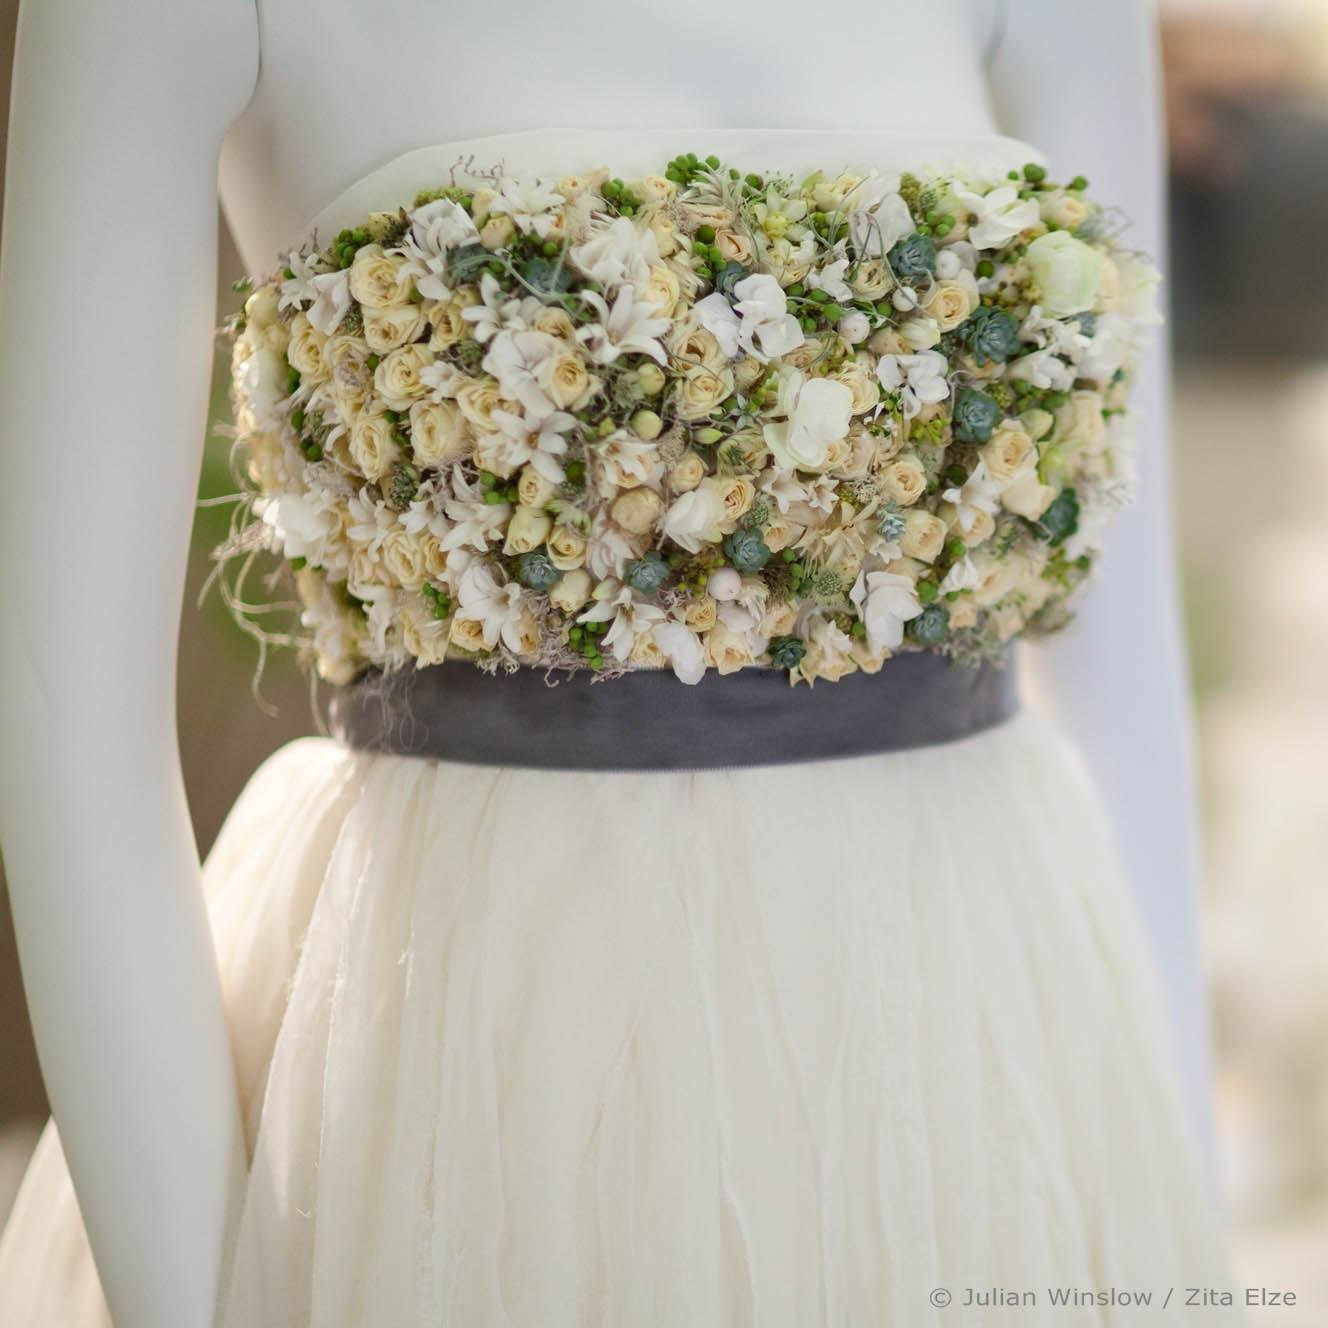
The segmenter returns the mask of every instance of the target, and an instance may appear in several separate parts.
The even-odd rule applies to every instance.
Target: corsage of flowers
[[[684,682],[759,664],[809,682],[877,668],[895,651],[926,648],[967,662],[999,657],[1010,638],[1057,628],[1093,564],[1107,518],[1128,497],[1133,479],[1123,420],[1129,367],[1151,310],[1156,273],[1117,242],[1081,178],[1057,186],[1034,164],[1002,181],[867,174],[756,175],[687,153],[656,175],[625,183],[602,170],[551,182],[469,172],[318,247],[308,243],[251,293],[234,325],[234,416],[250,482],[221,562],[276,552],[293,572],[302,612],[294,635],[326,679],[346,682],[362,670],[465,659],[490,667],[588,668],[608,675],[640,667],[671,667]]]

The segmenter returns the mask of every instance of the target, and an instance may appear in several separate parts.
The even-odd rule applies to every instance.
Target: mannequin
[[[331,197],[387,159],[418,145],[555,123],[635,129],[678,126],[684,150],[714,124],[821,129],[873,124],[981,135],[997,130],[980,59],[991,7],[948,0],[921,5],[842,0],[832,70],[804,57],[803,15],[720,13],[693,0],[673,7],[667,28],[636,31],[636,13],[600,0],[561,0],[559,30],[597,56],[593,78],[549,70],[548,33],[538,22],[506,27],[500,92],[473,52],[493,35],[483,12],[413,0],[390,7],[309,7],[292,0],[178,6],[143,0],[109,14],[80,0],[50,0],[21,14],[0,301],[0,426],[6,471],[0,491],[0,617],[4,622],[0,817],[29,998],[47,1083],[109,1304],[118,1323],[203,1328],[210,1323],[228,1216],[244,1170],[220,990],[199,890],[171,717],[182,573],[200,445],[207,395],[217,160],[224,206],[248,266],[263,272]],[[1189,785],[1176,630],[1165,514],[1161,367],[1155,363],[1141,399],[1145,487],[1076,639],[1047,653],[1043,691],[1064,714],[1115,809],[1131,866],[1173,982],[1190,1046],[1199,1006],[1190,943]],[[1082,29],[1059,0],[1018,0],[992,79],[1009,110],[1002,128],[1038,143],[1134,216],[1141,246],[1160,247],[1156,104],[1117,90],[1150,85],[1151,55],[1143,0],[1102,11],[1087,62]],[[96,426],[51,505],[51,456],[82,440]],[[64,260],[72,213],[100,257]],[[80,368],[78,391],[53,347],[68,347]],[[872,75],[895,52],[919,52],[881,79]],[[460,53],[446,81],[438,76],[438,52]],[[603,59],[607,42],[622,41],[623,60]],[[942,98],[934,52],[946,51]]]

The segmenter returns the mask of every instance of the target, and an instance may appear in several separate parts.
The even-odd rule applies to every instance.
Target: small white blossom
[[[554,211],[565,201],[562,195],[549,188],[537,178],[526,181],[505,178],[489,208],[491,214],[510,216],[517,229],[524,234],[533,233],[542,238],[547,237],[559,221]]]
[[[823,378],[808,378],[798,369],[781,367],[777,412],[786,418],[764,425],[763,436],[777,464],[787,469],[815,469],[824,463],[831,444],[847,436],[852,414],[852,393],[846,384]]]
[[[478,242],[479,236],[471,217],[460,205],[450,199],[439,199],[415,209],[409,216],[410,226],[402,248],[406,261],[403,270],[414,278],[419,293],[428,300],[447,300],[453,292],[446,279],[447,256],[452,249]]]
[[[912,355],[884,355],[877,361],[877,379],[885,390],[900,393],[904,420],[917,417],[923,404],[933,404],[947,400],[950,394],[948,378],[948,362],[942,353],[930,350],[924,350]]]
[[[637,226],[628,218],[618,218],[597,231],[592,237],[569,251],[571,261],[584,275],[611,292],[624,284],[636,285],[646,280],[652,265],[659,263],[660,257],[654,232],[647,228]]]
[[[474,621],[481,624],[483,641],[486,648],[493,649],[501,642],[514,652],[522,652],[522,622],[525,614],[524,593],[520,585],[512,582],[500,583],[487,566],[481,563],[472,563],[462,575],[458,589],[458,607],[454,616],[460,621]]]
[[[956,509],[956,524],[965,535],[970,532],[981,513],[994,514],[999,506],[999,498],[1004,485],[989,474],[985,461],[980,459],[962,486],[947,488],[942,495],[943,500],[954,505]]]
[[[921,614],[923,610],[913,582],[906,576],[881,570],[860,573],[850,593],[850,599],[858,609],[867,631],[869,648],[874,652],[897,649],[903,641],[904,625]]]
[[[957,181],[952,186],[955,197],[964,210],[977,218],[968,225],[967,240],[978,250],[995,249],[1006,245],[1024,230],[1039,223],[1040,217],[1038,205],[1034,199],[1020,200],[1018,188],[1012,184],[1001,185],[985,194],[973,192]]]
[[[641,300],[632,286],[624,285],[619,291],[611,310],[602,297],[588,290],[579,296],[595,310],[600,321],[577,330],[578,340],[585,344],[593,359],[600,364],[610,364],[626,353],[646,354],[663,366],[667,363],[667,356],[660,339],[672,326],[670,319],[658,316],[658,306]]]

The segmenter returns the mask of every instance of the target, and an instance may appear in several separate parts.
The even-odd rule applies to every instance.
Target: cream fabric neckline
[[[624,179],[662,171],[670,158],[686,151],[713,153],[745,171],[783,170],[801,176],[820,169],[829,173],[910,170],[921,174],[966,170],[995,179],[1028,162],[1045,163],[1044,155],[1027,143],[1003,135],[903,132],[884,130],[697,129],[628,131],[553,128],[483,136],[429,145],[401,154],[348,186],[313,218],[302,234],[292,239],[293,248],[315,233],[322,244],[343,228],[360,224],[369,212],[407,205],[419,190],[448,182],[454,169],[469,165],[480,172],[500,164],[508,174],[552,178],[605,166]]]

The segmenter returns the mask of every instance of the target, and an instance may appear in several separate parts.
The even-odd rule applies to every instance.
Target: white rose
[[[582,408],[600,387],[600,380],[592,376],[579,356],[572,353],[563,353],[550,356],[542,361],[535,370],[535,377],[540,386],[559,409],[573,411]]]
[[[695,554],[706,543],[718,543],[722,535],[720,527],[725,517],[725,512],[722,494],[703,486],[681,495],[670,506],[663,521],[663,533],[680,547]]]
[[[286,353],[291,364],[302,376],[314,379],[327,378],[329,371],[324,356],[324,348],[328,339],[313,327],[303,313],[299,313],[292,319],[289,330],[290,335]]]
[[[1026,260],[1039,292],[1039,302],[1046,313],[1054,317],[1065,317],[1091,309],[1095,301],[1103,272],[1103,256],[1099,251],[1064,231],[1054,231],[1040,236],[1028,245]]]
[[[778,463],[786,469],[815,469],[825,463],[831,443],[846,438],[852,416],[853,392],[842,383],[827,379],[807,379],[799,370],[783,369],[780,376],[779,412],[787,417],[784,421],[765,425],[762,431],[765,441]]]

